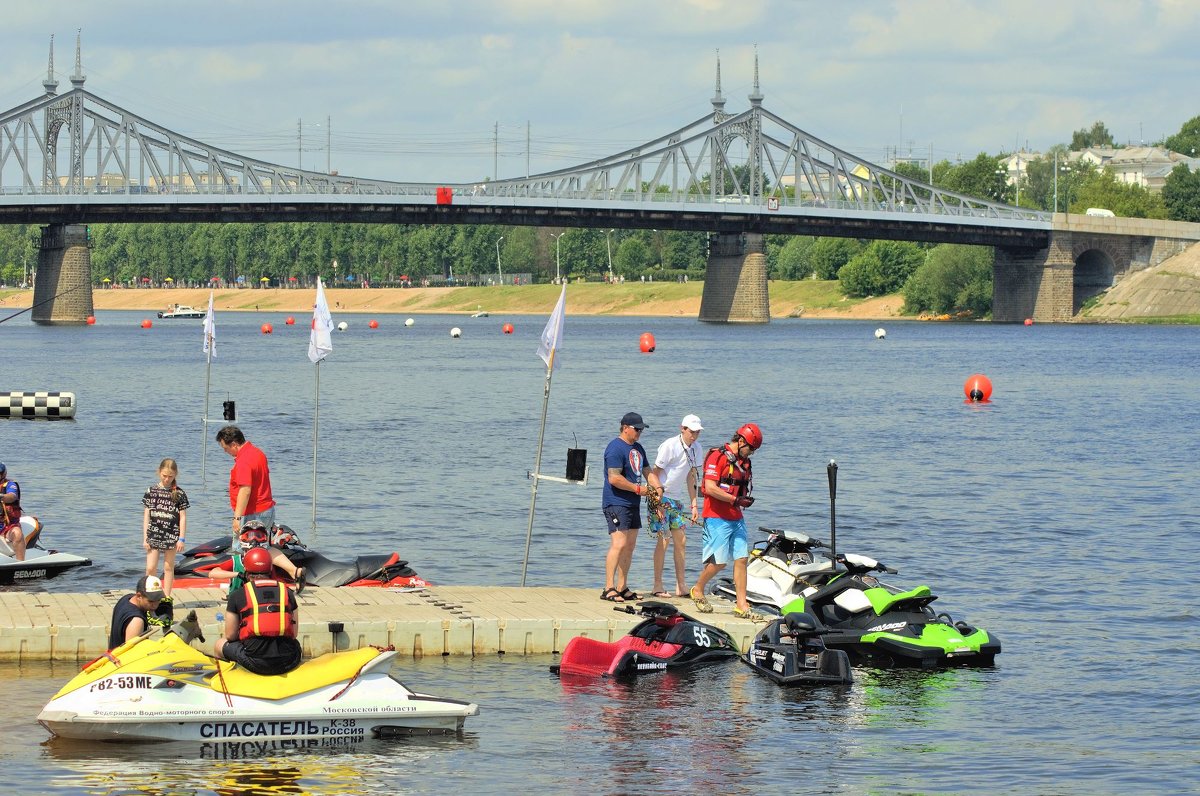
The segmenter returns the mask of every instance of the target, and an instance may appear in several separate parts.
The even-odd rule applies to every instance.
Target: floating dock
[[[412,591],[377,588],[309,588],[300,595],[300,640],[306,657],[371,645],[395,647],[402,656],[437,656],[529,655],[559,653],[571,638],[581,635],[609,642],[622,636],[642,618],[613,609],[619,605],[599,599],[598,588],[436,586]],[[84,594],[10,591],[0,593],[0,661],[90,661],[106,651],[112,608],[126,590]],[[175,590],[177,622],[195,609],[207,643],[193,642],[208,650],[222,631],[215,614],[224,611],[225,595],[218,589]],[[681,611],[728,631],[744,651],[755,633],[756,624],[732,617],[732,602],[713,600],[714,614],[699,614],[689,598],[669,598],[661,601],[676,605]]]

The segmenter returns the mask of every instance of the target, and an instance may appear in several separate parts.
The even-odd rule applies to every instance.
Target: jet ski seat
[[[334,653],[327,653],[302,664],[292,671],[282,675],[266,676],[255,674],[231,662],[219,661],[221,675],[214,674],[210,682],[214,691],[240,696],[277,700],[299,695],[336,683],[347,681],[355,676],[391,659],[395,654],[394,650],[382,651],[373,647],[364,647],[357,650]]]

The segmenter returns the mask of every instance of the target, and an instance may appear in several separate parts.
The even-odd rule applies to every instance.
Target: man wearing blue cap
[[[25,561],[26,540],[20,524],[22,512],[20,504],[20,488],[18,483],[7,478],[6,466],[0,462],[0,509],[2,509],[2,528],[0,534],[12,549],[15,560],[20,561]]]
[[[619,436],[609,443],[604,454],[605,479],[603,489],[602,507],[610,537],[610,547],[605,560],[606,584],[600,599],[615,602],[633,602],[641,597],[628,588],[627,580],[638,532],[641,527],[640,512],[641,496],[647,493],[647,486],[641,482],[644,476],[650,486],[661,491],[662,485],[647,459],[646,451],[637,440],[646,427],[641,416],[634,412],[628,412],[621,419]]]

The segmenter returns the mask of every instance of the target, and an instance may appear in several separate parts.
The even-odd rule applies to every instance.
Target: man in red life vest
[[[215,642],[215,657],[236,662],[255,674],[266,675],[283,674],[296,668],[301,663],[302,651],[296,637],[298,628],[297,603],[293,591],[284,584],[271,578],[272,565],[270,552],[264,548],[256,547],[244,553],[243,564],[248,581],[240,588],[230,589],[224,619],[224,637]]]
[[[757,622],[768,619],[751,609],[746,596],[749,544],[742,510],[753,504],[751,456],[762,445],[763,437],[757,424],[747,423],[737,430],[729,443],[709,451],[705,458],[703,471],[704,523],[702,559],[704,566],[697,581],[690,591],[690,596],[699,611],[705,613],[712,612],[713,608],[704,595],[706,584],[732,560],[734,565],[734,581],[736,596],[735,616]]]
[[[25,560],[26,545],[27,541],[20,524],[22,509],[20,505],[20,488],[17,482],[8,479],[5,465],[0,462],[0,535],[12,549],[14,560],[21,561]]]

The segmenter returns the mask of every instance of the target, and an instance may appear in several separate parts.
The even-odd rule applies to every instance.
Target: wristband
[[[242,516],[234,515],[232,519],[236,521],[244,519],[244,515]]]

